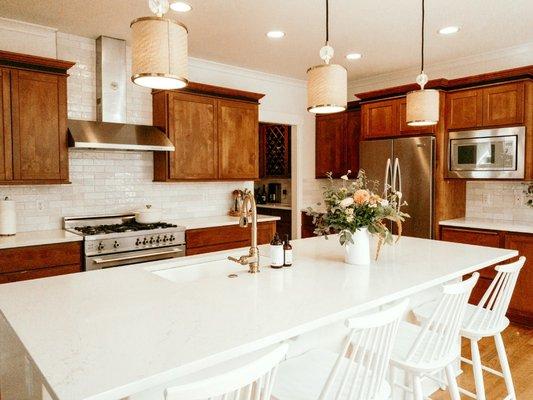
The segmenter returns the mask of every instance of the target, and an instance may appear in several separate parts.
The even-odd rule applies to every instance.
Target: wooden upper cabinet
[[[45,184],[68,183],[67,99],[67,71],[75,64],[71,62],[2,51],[0,49],[0,183],[5,184]]]
[[[395,100],[386,100],[362,105],[362,136],[365,138],[372,138],[389,137],[398,135],[399,131],[398,118],[398,102]]]
[[[218,113],[219,161],[220,168],[219,177],[222,179],[257,179],[259,174],[258,156],[259,148],[258,142],[259,138],[258,127],[258,110],[257,105],[243,102],[227,100],[218,100]]]
[[[66,83],[66,77],[37,72],[12,70],[11,75],[12,114],[13,166],[14,180],[31,181],[68,181],[68,152],[66,120],[67,116]]]
[[[190,82],[187,88],[174,91],[153,91],[153,124],[165,132],[175,147],[175,152],[154,152],[154,181],[176,181],[193,180],[197,181],[254,179],[258,177],[259,142],[258,127],[258,105],[261,94]]]
[[[361,110],[357,109],[358,110],[350,110],[346,112],[346,126],[344,142],[347,156],[344,174],[348,170],[352,170],[352,177],[356,177],[359,169],[359,147],[361,128]]]
[[[170,153],[169,178],[178,180],[195,179],[216,179],[218,175],[218,153],[216,107],[216,100],[209,97],[174,92],[169,94],[169,138],[175,147],[175,151]]]
[[[361,113],[359,109],[355,109],[339,113],[316,116],[316,122],[315,151],[315,178],[325,178],[330,171],[335,179],[343,175],[350,169],[353,173],[352,177],[357,173],[359,162],[359,143],[361,124]]]
[[[524,123],[524,82],[519,82],[489,87],[482,89],[483,103],[483,125],[487,126],[508,125]]]
[[[449,93],[446,96],[446,103],[447,125],[448,129],[458,129],[479,127],[483,125],[482,108],[483,100],[481,91],[477,89],[473,89],[469,90],[465,90]]]
[[[346,173],[345,167],[346,157],[346,149],[344,145],[344,139],[346,127],[346,117],[345,113],[338,113],[321,116],[316,117],[315,158],[315,172],[316,178],[325,178],[328,172],[332,172],[333,176],[337,178]]]
[[[12,180],[12,155],[11,134],[10,95],[10,77],[9,70],[0,69],[0,181],[5,181]]]

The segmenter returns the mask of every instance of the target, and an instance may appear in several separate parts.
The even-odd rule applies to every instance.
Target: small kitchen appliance
[[[85,270],[94,270],[165,259],[185,256],[186,247],[185,242],[185,227],[163,222],[143,224],[136,221],[135,214],[122,214],[118,215],[83,217],[65,217],[63,221],[64,229],[84,237],[84,264]]]
[[[281,191],[282,191],[281,187],[281,183],[277,183],[271,182],[273,183],[268,183],[268,201],[271,203],[280,203],[281,201]]]
[[[16,234],[16,203],[12,200],[6,197],[0,201],[0,236],[11,236]]]
[[[449,132],[448,149],[448,165],[447,178],[486,179],[524,179],[525,147],[525,126],[519,126],[502,128],[478,130]]]

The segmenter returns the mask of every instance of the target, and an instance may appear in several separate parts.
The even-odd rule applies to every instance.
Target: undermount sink
[[[204,279],[215,278],[236,278],[244,274],[248,274],[247,265],[246,267],[226,259],[182,266],[160,270],[152,271],[152,273],[170,281],[181,283],[185,283],[192,282]],[[270,264],[270,259],[267,257],[260,257],[260,269],[268,267]]]

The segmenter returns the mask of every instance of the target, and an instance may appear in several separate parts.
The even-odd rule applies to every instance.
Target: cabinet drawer
[[[491,247],[501,247],[501,235],[499,232],[491,231],[475,230],[443,227],[441,231],[441,239],[445,241]]]
[[[72,273],[81,272],[81,264],[77,264],[73,265],[69,265],[36,269],[27,270],[8,273],[0,274],[0,284],[4,283],[8,283],[26,280],[36,279]]]
[[[81,242],[66,243],[27,247],[23,247],[0,250],[0,273],[5,273],[37,269],[67,265],[81,265]]]
[[[208,228],[196,229],[186,231],[187,254],[190,255],[241,247],[250,246],[251,234],[251,225],[246,228],[242,228],[237,225],[225,226]],[[265,244],[270,242],[275,231],[275,221],[263,222],[258,224],[258,244]],[[202,247],[201,251],[195,250]]]

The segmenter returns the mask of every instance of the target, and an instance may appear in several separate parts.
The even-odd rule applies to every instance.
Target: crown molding
[[[434,63],[425,68],[426,73],[432,78],[444,78],[451,79],[475,74],[479,74],[496,70],[508,69],[533,64],[533,42],[529,42],[522,44],[506,48],[460,58]],[[419,72],[419,68],[414,66],[409,68],[363,78],[350,81],[348,85],[349,98],[355,94],[414,82],[414,79]]]

